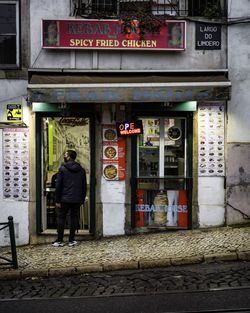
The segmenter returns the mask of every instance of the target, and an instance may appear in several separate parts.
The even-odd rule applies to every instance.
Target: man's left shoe
[[[72,247],[77,245],[77,241],[73,240],[74,241],[70,241],[68,244],[69,247]]]
[[[62,241],[56,241],[52,243],[52,246],[55,247],[63,247],[64,246],[64,242]]]

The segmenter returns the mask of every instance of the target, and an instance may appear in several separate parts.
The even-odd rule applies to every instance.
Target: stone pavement
[[[242,261],[236,261],[234,262],[226,262],[216,263],[216,267],[213,263],[206,264],[206,263],[190,265],[176,266],[171,266],[162,268],[127,270],[90,273],[79,275],[48,277],[26,277],[25,279],[11,280],[0,280],[0,308],[1,306],[1,300],[19,299],[37,299],[83,297],[90,297],[144,295],[146,294],[151,296],[156,294],[196,292],[213,291],[215,292],[224,290],[237,289],[243,292],[248,291],[246,296],[250,304],[250,262]]]
[[[36,245],[32,245],[17,247],[18,269],[13,269],[0,267],[0,280],[33,277],[46,277],[108,271],[128,269],[127,270],[163,267],[187,264],[204,263],[208,263],[221,261],[250,260],[250,226],[245,226],[240,228],[226,227],[200,230],[183,230],[115,237],[105,238],[98,240],[81,241],[76,247],[69,247],[66,245],[61,248],[55,248],[50,244]],[[0,256],[4,256],[10,258],[10,251],[9,247],[1,248]]]

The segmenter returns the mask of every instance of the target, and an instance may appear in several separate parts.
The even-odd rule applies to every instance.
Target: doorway
[[[76,161],[80,163],[85,169],[87,178],[87,193],[85,203],[80,207],[79,218],[80,216],[79,231],[80,234],[93,233],[93,208],[93,199],[91,183],[91,177],[92,173],[91,168],[93,163],[91,149],[91,141],[90,134],[94,135],[92,131],[91,118],[87,117],[49,116],[40,116],[38,119],[38,127],[40,127],[40,145],[37,149],[40,159],[41,168],[36,170],[40,172],[40,179],[37,190],[38,194],[40,189],[41,198],[38,204],[40,211],[40,219],[38,222],[38,228],[42,232],[52,233],[56,231],[57,226],[55,200],[55,186],[54,179],[59,168],[63,161],[64,152],[68,149],[76,150],[77,156]],[[66,232],[69,224],[67,220]]]
[[[136,168],[135,191],[134,200],[135,204],[134,208],[135,227],[140,229],[144,228],[148,229],[153,228],[188,228],[189,224],[190,198],[191,193],[189,181],[191,170],[188,160],[190,159],[190,145],[188,144],[187,117],[166,117],[148,116],[146,117],[137,117],[142,120],[143,128],[143,134],[138,136],[136,144]]]

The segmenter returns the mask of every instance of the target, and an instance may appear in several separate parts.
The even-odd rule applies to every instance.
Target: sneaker
[[[64,246],[64,242],[60,241],[56,241],[52,243],[52,246],[55,247],[63,247]]]
[[[73,246],[77,245],[77,241],[73,240],[74,241],[71,241],[68,243],[69,247],[73,247]]]

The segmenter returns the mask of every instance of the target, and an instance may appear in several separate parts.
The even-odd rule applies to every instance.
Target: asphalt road
[[[190,312],[220,312],[219,310],[234,312],[250,312],[250,262],[230,262],[226,263],[215,263],[142,270],[107,272],[94,273],[75,276],[47,278],[39,279],[35,277],[23,280],[7,281],[0,281],[0,312],[30,312],[34,313],[51,312],[56,313],[75,312],[94,312],[123,313],[128,312],[139,313]]]
[[[165,313],[194,312],[198,313],[219,312],[223,313],[226,312],[250,312],[250,288],[246,289],[236,289],[207,292],[190,292],[168,293],[141,295],[108,296],[92,297],[49,299],[9,300],[0,302],[0,308],[1,312],[10,313],[72,313],[101,313],[105,312],[112,313]]]

